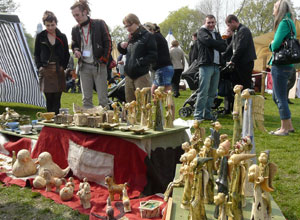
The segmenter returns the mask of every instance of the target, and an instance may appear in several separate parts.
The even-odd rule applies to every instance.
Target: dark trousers
[[[235,74],[232,78],[233,86],[238,85],[243,85],[243,89],[249,88],[251,89],[253,88],[252,81],[252,73],[254,66],[254,61],[251,61],[251,62],[244,64],[235,64],[235,68],[234,72]]]
[[[46,101],[47,111],[50,112],[55,112],[55,114],[58,114],[59,112],[59,110],[61,106],[60,101],[62,93],[63,92],[58,92],[54,93],[45,93]]]
[[[171,83],[172,83],[173,93],[174,91],[174,96],[178,96],[179,94],[179,88],[180,78],[183,71],[183,69],[174,69],[174,73]]]

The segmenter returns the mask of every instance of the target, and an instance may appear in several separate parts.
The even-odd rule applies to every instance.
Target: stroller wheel
[[[183,107],[179,109],[179,116],[182,117],[186,117],[190,116],[190,115],[192,111],[188,111],[190,110],[186,107]]]

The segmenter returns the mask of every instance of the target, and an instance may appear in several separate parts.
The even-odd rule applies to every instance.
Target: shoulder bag
[[[289,29],[290,27],[291,34],[290,38],[284,40],[282,44],[279,49],[273,52],[273,59],[272,64],[280,65],[284,65],[291,64],[300,63],[300,44],[298,39],[296,39],[296,37],[293,31],[289,21],[288,20]]]

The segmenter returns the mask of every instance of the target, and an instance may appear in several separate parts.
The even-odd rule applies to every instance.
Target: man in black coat
[[[229,49],[232,49],[233,54],[230,60],[230,62],[235,68],[233,79],[233,83],[234,85],[238,84],[243,85],[244,89],[253,87],[251,80],[252,72],[254,65],[254,60],[257,58],[253,40],[252,35],[249,29],[245,26],[239,22],[238,18],[234,15],[228,15],[225,21],[226,25],[230,29],[234,32],[231,43],[229,46]]]

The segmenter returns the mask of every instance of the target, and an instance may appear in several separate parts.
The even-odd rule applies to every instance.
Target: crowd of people
[[[248,27],[240,23],[238,17],[234,15],[228,15],[225,20],[227,26],[226,37],[222,36],[216,30],[216,19],[214,15],[206,15],[203,25],[199,28],[198,32],[193,34],[189,56],[189,64],[197,62],[199,69],[199,81],[194,116],[195,120],[217,120],[212,113],[212,106],[218,90],[220,75],[220,67],[227,65],[231,67],[230,80],[233,86],[242,85],[244,89],[252,89],[252,74],[256,54],[252,34]],[[177,40],[173,40],[171,48],[168,48],[168,43],[160,32],[160,28],[154,23],[148,22],[142,25],[138,17],[131,13],[124,17],[123,21],[124,27],[128,32],[127,40],[118,43],[117,48],[121,55],[116,64],[125,79],[125,98],[127,103],[135,100],[135,88],[151,87],[152,95],[157,86],[164,86],[166,93],[172,89],[175,97],[180,96],[179,83],[181,75],[185,67],[185,56]],[[104,106],[109,105],[108,96],[107,79],[109,79],[107,69],[111,67],[111,59],[112,42],[108,27],[104,20],[90,18],[90,8],[87,0],[78,0],[71,7],[71,12],[77,23],[72,30],[72,41],[71,45],[74,57],[78,59],[78,71],[82,96],[83,108],[93,108],[93,89],[97,91],[99,105]],[[47,111],[59,112],[62,92],[74,87],[74,77],[69,76],[67,84],[64,69],[74,73],[74,66],[70,67],[70,57],[66,35],[57,28],[57,19],[53,12],[46,11],[42,19],[46,29],[36,36],[34,55],[36,65],[38,69],[40,82],[40,89],[45,94],[47,105]],[[288,104],[287,91],[288,80],[292,75],[294,71],[293,65],[273,65],[271,58],[270,63],[273,82],[273,98],[279,110],[281,126],[278,130],[270,132],[274,135],[287,135],[294,130],[291,120],[291,115]],[[273,14],[275,18],[274,25],[275,36],[269,48],[272,52],[278,49],[285,38],[290,36],[290,27],[296,32],[291,6],[287,0],[278,0],[274,5]],[[0,83],[7,78],[13,81],[5,72],[0,69]],[[229,103],[233,103],[233,93],[225,98]],[[233,106],[229,104],[229,112]],[[150,72],[154,75],[151,79]]]

